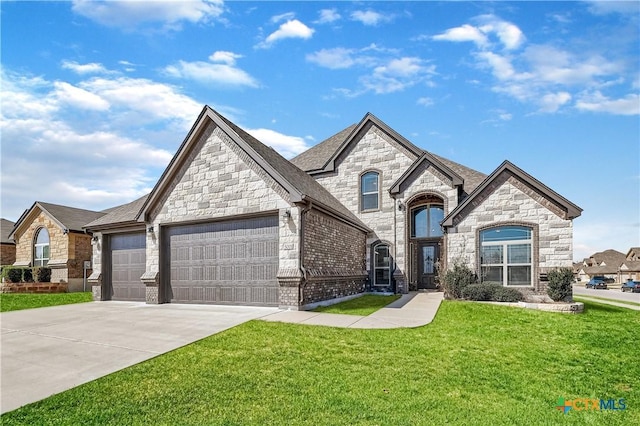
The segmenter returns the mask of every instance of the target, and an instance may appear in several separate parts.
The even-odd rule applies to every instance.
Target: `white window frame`
[[[44,228],[39,228],[35,235],[35,238],[33,248],[33,267],[46,267],[50,258],[50,240],[51,242],[50,234],[47,229],[43,227]],[[47,243],[37,243],[38,238],[39,238],[42,231],[47,232]],[[38,253],[38,248],[41,248],[42,257],[37,257]],[[48,255],[49,256],[45,257],[45,247],[48,247]]]
[[[520,287],[522,288],[534,286],[533,280],[534,276],[533,271],[533,228],[523,225],[506,225],[488,228],[481,230],[479,236],[480,240],[480,253],[477,254],[481,257],[480,266],[480,272],[481,282],[488,281],[483,279],[483,267],[502,267],[502,285],[505,287]],[[527,228],[530,233],[530,239],[492,241],[486,242],[482,241],[482,233],[488,231],[504,228],[509,228],[512,227]],[[526,285],[509,285],[508,278],[508,271],[510,266],[528,266],[530,271],[530,283]],[[514,246],[517,245],[529,245],[529,256],[530,262],[526,263],[509,263],[509,246]],[[482,254],[482,248],[491,246],[502,246],[502,263],[483,263]]]
[[[380,209],[380,172],[373,170],[368,171],[360,175],[360,211],[365,212],[376,211]],[[364,178],[368,175],[376,175],[377,191],[364,192]],[[374,195],[375,193],[376,204],[375,208],[365,208],[364,203],[364,197]]]

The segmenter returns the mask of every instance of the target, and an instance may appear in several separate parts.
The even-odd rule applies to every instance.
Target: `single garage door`
[[[112,300],[131,301],[145,301],[145,286],[140,279],[146,268],[146,237],[144,233],[136,233],[134,234],[128,234],[114,235],[110,237],[111,267]]]
[[[278,268],[278,216],[269,216],[229,221],[171,227],[167,230],[170,262],[170,287],[169,296],[172,302],[187,303],[205,303],[272,306],[278,306],[278,284],[276,279]]]

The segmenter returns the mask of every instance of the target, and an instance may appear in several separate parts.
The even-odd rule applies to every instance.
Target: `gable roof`
[[[6,219],[2,218],[0,220],[0,243],[5,244],[15,244],[15,242],[9,239],[9,235],[10,235],[16,223]]]
[[[91,222],[84,225],[84,229],[97,230],[112,226],[116,224],[120,226],[127,224],[132,225],[137,225],[139,224],[137,220],[144,204],[150,194],[146,194],[138,199],[131,202],[105,210],[106,214],[99,218]]]
[[[105,212],[101,212],[54,204],[36,201],[31,207],[23,213],[16,223],[9,237],[12,238],[23,226],[28,223],[27,218],[33,220],[35,212],[39,210],[45,213],[63,230],[79,232],[84,232],[83,226],[87,223],[105,215]]]
[[[391,187],[388,191],[392,194],[396,194],[402,192],[401,187],[405,182],[409,180],[417,169],[423,164],[428,163],[434,166],[443,174],[451,179],[453,186],[459,186],[463,184],[464,180],[456,173],[431,154],[425,151],[400,177]]]
[[[288,192],[292,203],[312,201],[316,207],[324,209],[361,229],[369,231],[368,227],[314,179],[309,175],[272,149],[263,144],[255,138],[208,106],[205,106],[195,123],[146,201],[138,217],[138,221],[147,221],[147,214],[160,199],[162,194],[172,179],[186,161],[191,147],[210,121],[219,127],[253,160],[272,178]]]
[[[422,156],[426,156],[434,164],[446,175],[455,178],[456,182],[461,179],[464,192],[469,193],[474,189],[486,178],[485,174],[419,148],[390,127],[381,120],[371,113],[367,113],[359,123],[348,127],[293,158],[291,162],[303,170],[312,175],[327,172],[335,171],[335,161],[350,145],[355,139],[359,132],[368,124],[373,124],[382,130],[399,143],[410,152],[416,156],[415,162],[412,166],[413,170],[418,167]],[[392,186],[402,183],[402,178]],[[410,173],[406,173],[405,179],[409,177]]]
[[[468,206],[473,206],[474,199],[495,181],[503,172],[509,172],[516,176],[522,182],[523,182],[563,209],[566,213],[568,218],[572,219],[580,216],[582,209],[548,187],[510,162],[505,160],[502,164],[481,183],[473,191],[469,196],[445,217],[442,223],[443,226],[453,226],[453,219]]]
[[[614,249],[610,249],[600,252],[596,252],[590,256],[590,261],[592,262],[592,266],[599,266],[604,263],[607,267],[612,267],[617,269],[626,259],[626,255]]]
[[[640,247],[631,247],[628,251],[625,257],[628,259],[634,255],[640,257]]]

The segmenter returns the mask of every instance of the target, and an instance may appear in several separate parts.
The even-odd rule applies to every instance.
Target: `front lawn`
[[[0,293],[0,312],[28,309],[68,304],[88,302],[92,301],[92,292],[77,292],[75,293],[34,294],[17,293]]]
[[[586,424],[621,425],[640,424],[640,368],[637,343],[640,317],[636,311],[585,301],[587,312],[578,316],[475,303],[444,301],[432,324],[414,329],[364,330],[253,321],[5,415],[0,420],[3,425],[69,424],[246,425],[431,425],[452,424],[475,425],[581,425]],[[565,414],[555,408],[559,398],[625,399],[626,410],[580,411],[572,410]]]
[[[366,316],[386,306],[401,297],[400,295],[377,295],[365,294],[365,295],[343,302],[332,305],[318,307],[312,311],[339,314],[359,315]]]

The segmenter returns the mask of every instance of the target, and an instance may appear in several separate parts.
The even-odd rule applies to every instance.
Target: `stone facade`
[[[544,277],[549,270],[558,267],[572,267],[572,243],[572,221],[564,217],[564,213],[557,207],[550,206],[547,200],[534,193],[515,177],[508,175],[495,180],[496,184],[489,187],[478,198],[476,208],[463,211],[455,221],[455,232],[448,233],[448,248],[450,261],[458,261],[471,266],[479,273],[480,265],[477,256],[479,252],[479,232],[492,226],[512,225],[523,225],[533,228],[533,287],[520,289],[525,293],[542,294],[546,288]]]

